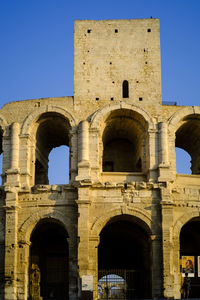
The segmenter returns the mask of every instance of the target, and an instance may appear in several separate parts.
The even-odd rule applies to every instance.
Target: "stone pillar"
[[[33,151],[32,150],[33,146],[31,144],[31,138],[29,134],[22,134],[24,135],[20,135],[20,146],[19,157],[20,163],[19,167],[20,167],[21,180],[21,184],[24,190],[29,191],[29,187],[33,185],[34,185],[35,162],[35,155],[32,154]],[[35,147],[34,150],[35,152]]]
[[[146,168],[148,171],[148,180],[153,181],[155,181],[157,178],[158,156],[157,158],[158,146],[158,137],[157,130],[153,128],[148,130],[148,138],[149,142],[148,145],[149,149],[146,149],[147,153],[149,153],[150,154],[145,156],[150,160],[148,161],[146,161]]]
[[[29,242],[23,241],[19,241],[18,246],[18,256],[17,275],[17,295],[19,300],[27,300],[29,296],[29,285],[28,287],[29,279],[29,257],[30,247],[31,243]]]
[[[11,139],[11,169],[18,169],[19,161],[19,125],[18,123],[14,123],[12,124]]]
[[[90,236],[89,239],[89,269],[90,275],[94,276],[93,277],[93,300],[97,300],[98,298],[98,247],[100,240],[99,236]]]
[[[79,275],[81,279],[83,275],[92,275],[89,269],[89,223],[90,207],[91,203],[89,197],[89,187],[87,186],[85,187],[79,187],[79,196],[77,201],[78,207],[79,218],[78,219],[78,235],[80,239],[79,245],[78,248],[78,259]]]
[[[167,192],[165,188],[164,187],[161,191],[162,199],[161,203],[162,215],[162,234],[163,256],[163,279],[164,297],[167,298],[173,298],[174,296],[174,279],[173,258],[173,236],[172,238],[173,230],[173,204],[170,200],[170,196],[168,192]]]
[[[172,180],[172,175],[170,170],[170,166],[168,156],[168,128],[166,123],[162,122],[160,123],[159,124],[159,163],[159,176],[158,181],[161,182]]]
[[[78,141],[77,132],[76,128],[72,128],[70,131],[70,143],[69,147],[70,152],[69,163],[69,183],[74,181],[78,171],[77,169],[78,157],[78,150],[77,152],[78,145]]]
[[[160,142],[159,146],[160,158],[160,164],[167,165],[168,163],[168,139],[167,124],[163,122],[162,121],[159,125]]]
[[[78,162],[79,160],[78,167],[78,175],[76,179],[77,180],[81,180],[90,179],[90,173],[89,154],[89,123],[86,121],[82,121],[79,126],[78,137]]]
[[[77,300],[78,298],[78,278],[77,259],[77,251],[76,251],[78,243],[76,233],[73,233],[75,234],[71,237],[67,239],[68,243],[69,251],[69,299],[72,300]]]
[[[151,235],[152,249],[152,298],[156,299],[157,298],[162,298],[163,291],[162,272],[162,240],[161,236],[157,235]]]
[[[79,146],[78,144],[79,149],[79,153],[78,158],[79,162],[84,161],[88,161],[89,159],[89,123],[87,121],[83,121],[80,123],[79,136]]]
[[[90,173],[92,180],[98,182],[99,180],[100,173],[102,172],[103,158],[103,145],[102,140],[100,143],[100,133],[99,129],[94,128],[90,128],[90,169],[91,167]]]
[[[17,246],[17,239],[18,217],[17,194],[18,193],[10,192],[12,191],[7,191],[6,198],[6,202],[5,211],[6,215],[5,224],[5,299],[14,300],[18,299],[17,298],[17,255],[18,251]]]
[[[11,134],[10,153],[11,153],[10,158],[10,169],[7,170],[6,173],[7,176],[6,185],[19,186],[19,144],[19,132],[20,128],[18,123],[13,123],[11,127]]]
[[[181,297],[181,283],[182,275],[180,266],[181,262],[180,257],[180,243],[179,234],[178,236],[174,236],[173,242],[174,246],[174,298],[176,299],[180,299]]]

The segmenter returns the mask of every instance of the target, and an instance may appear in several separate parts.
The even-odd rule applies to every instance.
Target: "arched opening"
[[[194,218],[187,223],[183,226],[180,235],[180,253],[182,277],[182,284],[184,280],[185,273],[188,273],[188,275],[191,281],[191,288],[189,296],[189,298],[199,298],[200,290],[200,218],[198,217],[199,218]]]
[[[59,223],[54,220],[50,221],[46,219],[44,219],[36,226],[32,233],[31,238],[29,274],[29,294],[31,299],[43,299],[48,300],[53,299],[58,300],[62,299],[65,300],[69,299],[69,266],[68,268],[69,260],[69,252],[67,239],[68,235],[65,229]]]
[[[103,144],[103,172],[140,172],[144,170],[144,166],[146,161],[145,156],[145,151],[148,143],[145,144],[145,129],[146,125],[143,118],[139,114],[135,112],[130,110],[120,109],[111,112],[107,118],[104,124],[105,128],[104,129],[102,138]]]
[[[182,121],[180,126],[176,132],[176,137],[175,146],[184,150],[190,155],[191,159],[191,173],[194,174],[200,174],[200,115],[192,115],[185,117]],[[183,164],[185,163],[184,161]]]
[[[175,149],[176,155],[176,172],[180,174],[191,174],[191,158],[189,154],[184,150],[180,148],[176,147]]]
[[[57,147],[64,146],[70,147],[70,143],[69,134],[70,126],[69,122],[65,118],[60,115],[56,113],[51,112],[42,115],[37,121],[36,140],[35,163],[35,184],[49,184],[48,167],[49,169],[49,155],[52,150]],[[66,155],[64,162],[63,160],[63,165],[66,166],[66,171],[70,175],[70,161],[69,156],[71,155]],[[55,179],[56,184],[60,184],[59,180]],[[67,169],[68,165],[68,171]]]
[[[3,161],[3,132],[0,126],[0,187],[2,184],[2,179],[1,174],[2,176]]]
[[[124,80],[122,86],[122,97],[125,98],[129,98],[129,84],[127,80]]]
[[[100,243],[98,249],[98,273],[99,299],[111,299],[107,298],[112,294],[116,294],[114,299],[137,299],[151,298],[151,246],[148,232],[146,227],[141,220],[135,219],[133,220],[129,215],[125,215],[122,217],[115,217],[109,221],[100,234]]]
[[[61,146],[53,149],[52,150],[49,155],[49,183],[50,185],[57,184],[64,184],[69,183],[69,147],[65,146]]]

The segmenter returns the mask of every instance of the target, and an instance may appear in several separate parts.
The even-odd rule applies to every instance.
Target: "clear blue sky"
[[[194,0],[100,0],[5,0],[0,0],[0,107],[8,102],[16,100],[73,95],[73,23],[75,19],[116,19],[147,18],[151,17],[160,19],[162,76],[162,99],[166,101],[177,101],[177,105],[200,105],[200,99],[199,91],[200,81],[199,73],[200,67],[200,0]]]

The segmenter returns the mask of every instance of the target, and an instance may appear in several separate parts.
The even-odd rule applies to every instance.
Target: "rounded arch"
[[[174,235],[175,239],[179,240],[181,230],[184,225],[188,222],[194,218],[199,217],[200,215],[200,211],[196,211],[198,210],[191,212],[189,213],[191,214],[186,213],[181,216],[176,222],[174,226]]]
[[[148,233],[150,234],[152,233],[151,229],[152,225],[152,220],[149,214],[145,213],[147,212],[141,209],[140,210],[135,208],[133,209],[129,208],[125,207],[127,208],[120,208],[112,210],[106,213],[100,217],[95,220],[91,227],[91,236],[97,237],[109,221],[113,218],[119,216],[127,215],[138,219],[138,220],[142,221],[146,228]]]
[[[70,228],[71,227],[67,228],[66,221],[66,216],[61,212],[55,209],[52,210],[52,208],[48,208],[43,210],[38,210],[32,215],[28,217],[20,227],[19,230],[19,240],[29,242],[30,240],[31,235],[36,225],[43,219],[53,219],[60,222],[66,231],[69,235],[69,238],[71,235]]]
[[[192,107],[185,107],[180,109],[171,116],[168,120],[168,127],[170,132],[172,132],[176,130],[179,123],[182,119],[190,115],[200,114],[200,107],[194,106],[190,106]]]
[[[106,119],[109,114],[115,110],[123,109],[126,110],[130,110],[135,112],[142,116],[146,123],[147,121],[148,125],[148,128],[151,129],[155,127],[155,123],[154,121],[148,113],[143,109],[134,105],[132,105],[125,103],[118,103],[114,104],[108,105],[99,110],[92,116],[91,121],[91,128],[98,128],[100,127],[100,123]]]
[[[74,118],[71,113],[70,113],[63,108],[55,106],[47,105],[48,106],[43,106],[39,108],[36,109],[27,116],[24,121],[22,125],[21,132],[21,134],[29,134],[32,127],[32,124],[43,114],[51,112],[53,113],[57,113],[61,115],[66,119],[67,119],[69,123],[71,128],[77,125]]]
[[[185,174],[200,174],[200,153],[199,148],[200,144],[199,140],[200,134],[200,107],[186,107],[181,109],[180,109],[168,120],[169,128],[169,134],[173,140],[174,146],[183,150],[188,153],[189,157],[189,165],[188,169],[184,169]],[[174,164],[174,171],[177,164],[178,160],[175,156],[175,151],[171,153],[174,158],[174,162],[176,161],[176,165]],[[178,152],[180,158],[182,159],[182,155]],[[173,146],[170,150],[173,151]]]

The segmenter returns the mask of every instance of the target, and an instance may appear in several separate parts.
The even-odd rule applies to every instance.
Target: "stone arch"
[[[169,132],[172,132],[176,130],[179,122],[184,118],[190,115],[199,114],[200,114],[200,107],[194,106],[190,106],[192,107],[185,107],[180,109],[176,112],[169,118],[168,123]]]
[[[200,154],[199,147],[200,143],[199,141],[200,133],[199,135],[200,123],[200,108],[193,106],[191,107],[185,107],[180,109],[175,113],[171,117],[168,121],[169,136],[170,136],[172,146],[170,151],[171,151],[174,173],[176,169],[177,156],[176,158],[175,153],[175,147],[180,148],[184,156],[184,150],[185,152],[185,160],[187,161],[187,165],[190,165],[190,170],[181,170],[189,174],[200,174]]]
[[[69,123],[71,128],[72,128],[77,125],[76,124],[75,120],[71,113],[70,113],[63,108],[55,106],[47,105],[48,106],[43,106],[39,108],[36,109],[27,116],[24,121],[22,125],[21,132],[21,134],[29,134],[33,123],[34,123],[34,121],[38,119],[42,114],[50,112],[57,113],[61,115],[68,120]]]
[[[91,120],[91,129],[98,129],[98,133],[96,133],[97,142],[99,155],[97,165],[104,172],[141,172],[146,173],[149,163],[149,159],[145,153],[148,153],[151,142],[151,137],[148,131],[155,130],[155,123],[153,119],[145,110],[136,106],[125,103],[117,103],[108,105],[97,111],[93,116]],[[125,155],[121,155],[122,151]]]
[[[192,219],[196,217],[199,217],[200,215],[200,211],[197,210],[195,211],[190,212],[190,214],[186,213],[179,218],[176,222],[174,226],[174,238],[177,240],[179,240],[181,230],[184,225]]]
[[[114,104],[108,105],[99,110],[92,116],[91,121],[91,128],[99,128],[100,123],[105,120],[109,113],[115,110],[121,109],[134,111],[141,115],[148,124],[149,129],[151,129],[155,128],[155,122],[149,114],[143,109],[134,105],[129,104],[125,103],[118,103]]]
[[[68,228],[67,229],[66,220],[66,216],[61,212],[55,209],[54,208],[52,212],[52,208],[48,208],[43,210],[38,210],[32,215],[28,217],[20,227],[18,231],[19,231],[19,241],[23,241],[28,242],[30,241],[30,237],[32,232],[34,228],[40,220],[44,219],[48,219],[48,218],[53,220],[53,219],[58,221],[61,222],[64,228],[71,238],[72,234],[70,231],[70,227]]]
[[[120,208],[112,210],[106,213],[100,217],[95,220],[91,227],[91,236],[98,237],[101,231],[108,222],[110,220],[114,217],[119,216],[127,215],[138,218],[139,219],[142,221],[143,221],[147,228],[149,233],[151,233],[152,223],[152,221],[150,215],[146,213],[147,212],[141,209],[131,208],[126,207],[124,208]]]

